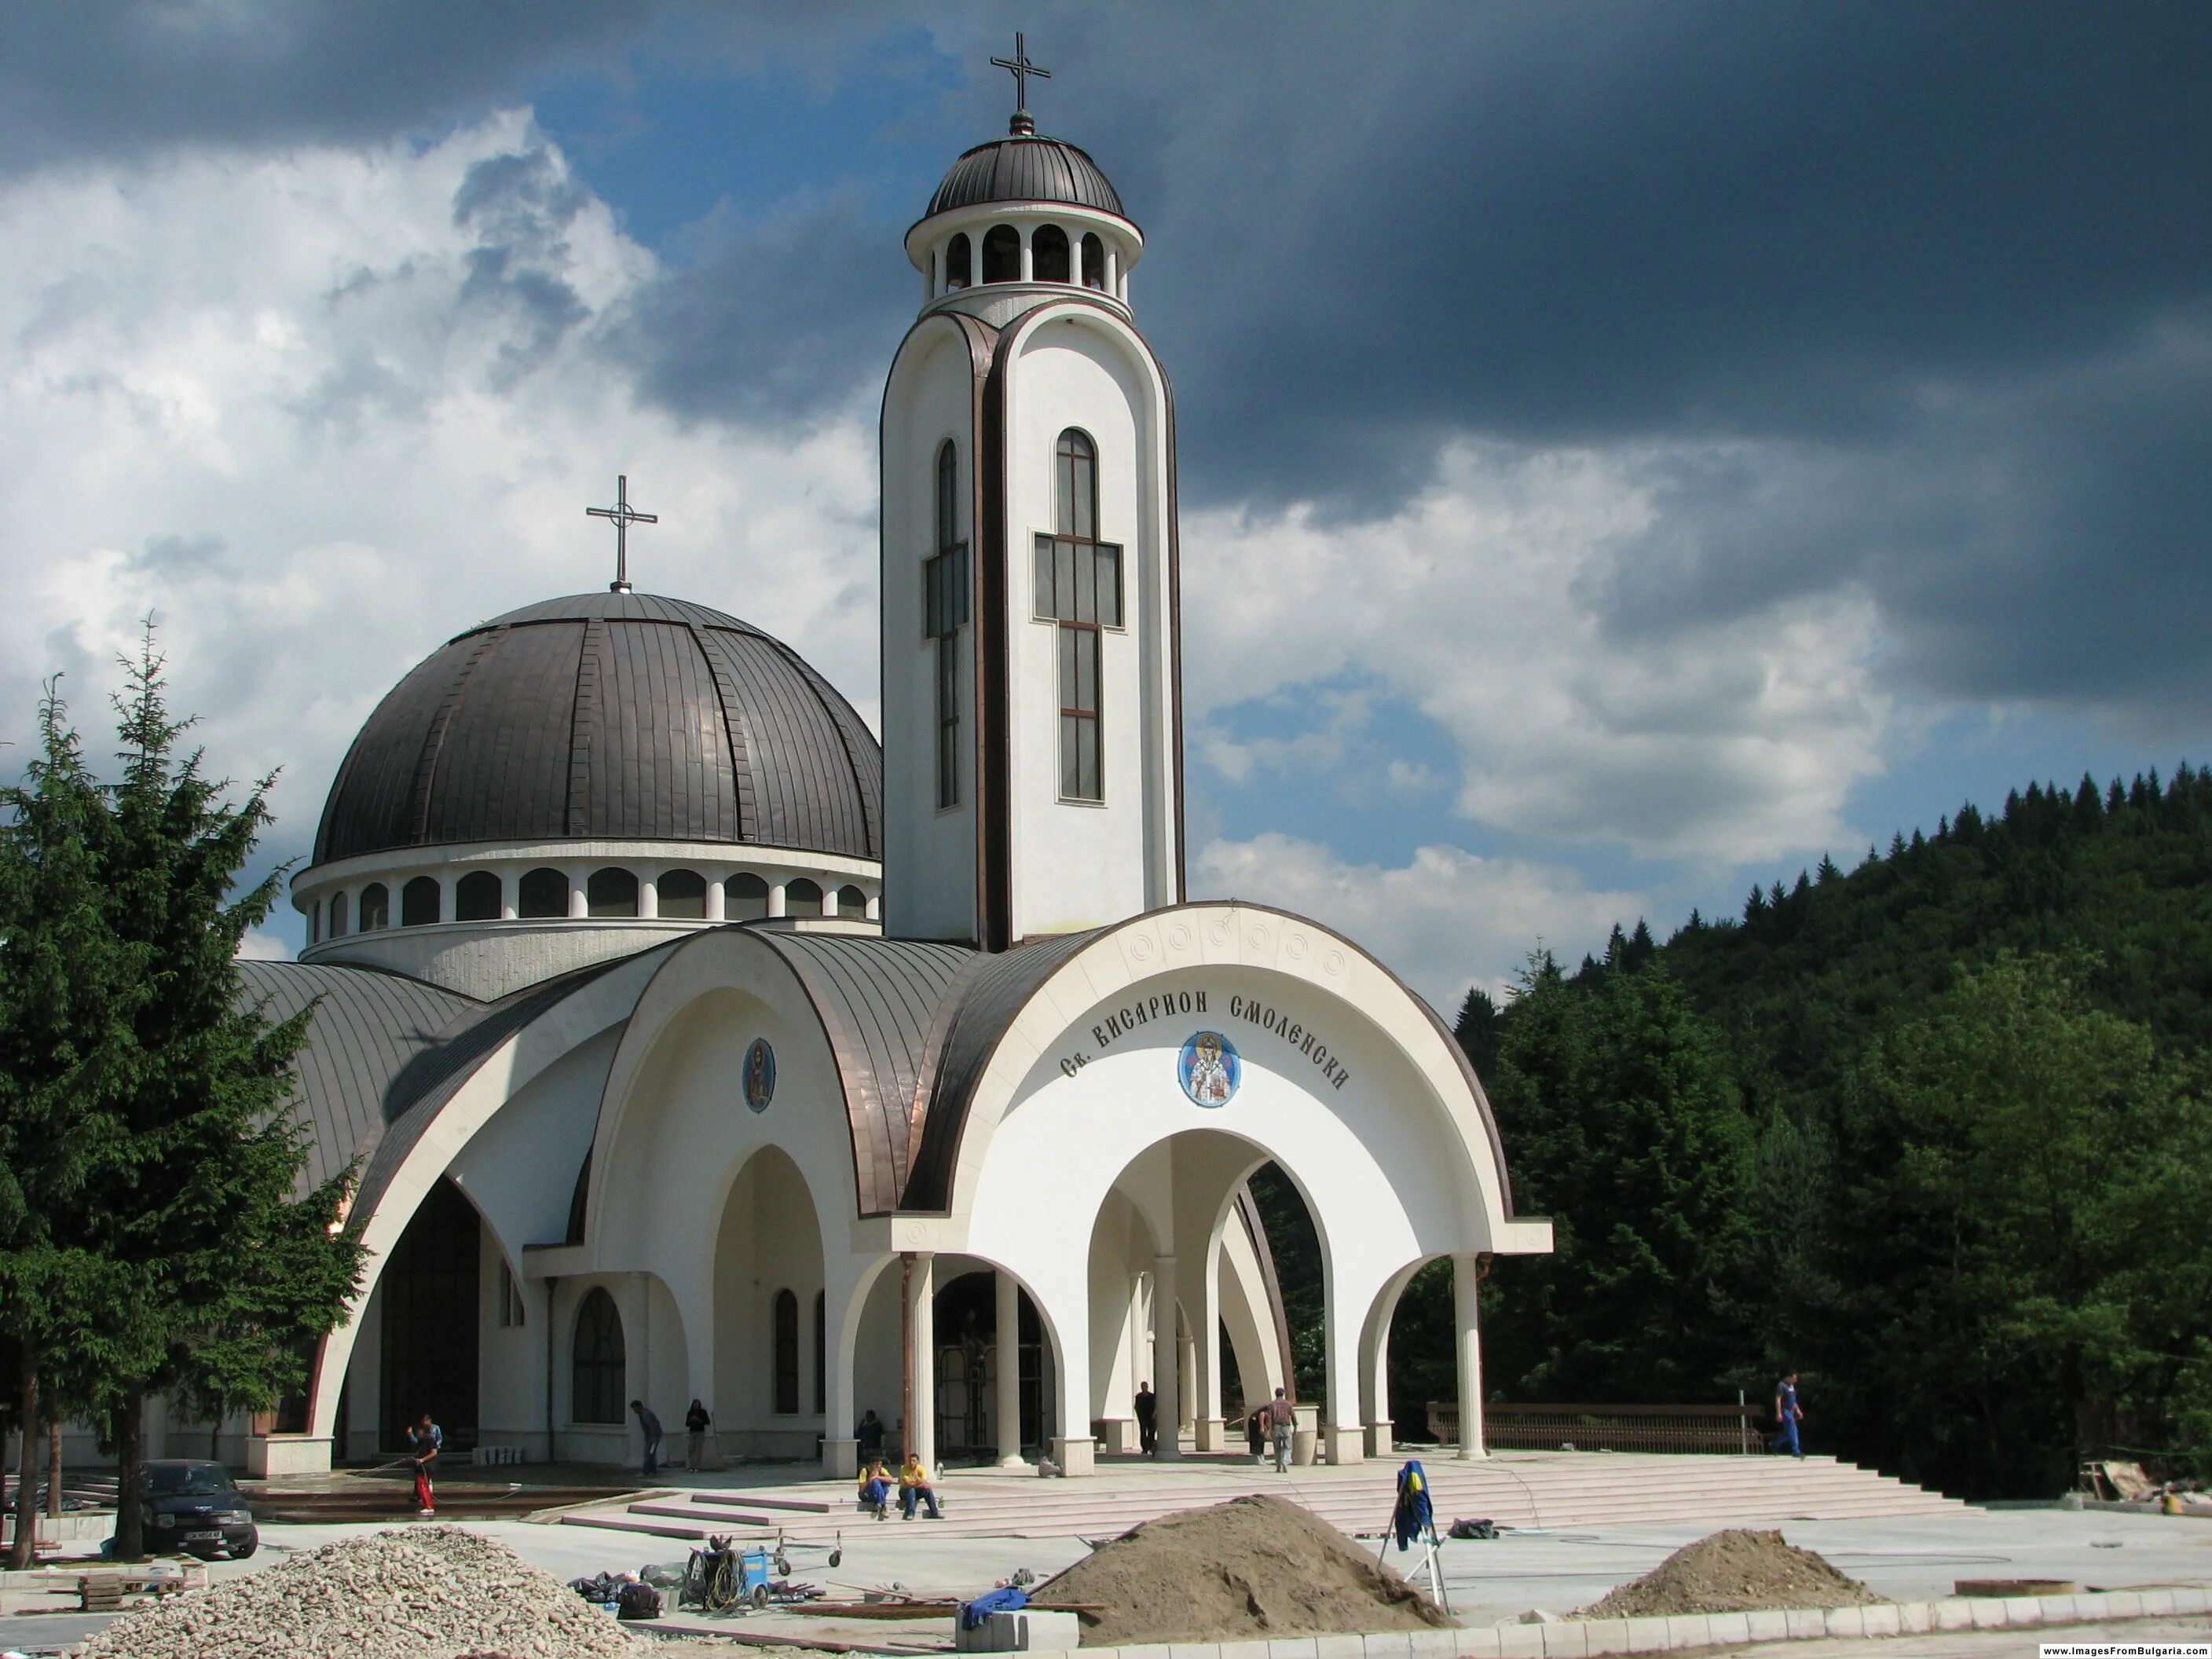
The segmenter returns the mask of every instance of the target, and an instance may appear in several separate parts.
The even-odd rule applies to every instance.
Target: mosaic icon
[[[1225,1105],[1235,1094],[1241,1082],[1241,1060],[1232,1042],[1218,1032],[1206,1030],[1194,1033],[1182,1047],[1177,1063],[1178,1076],[1186,1096],[1196,1105],[1211,1109]]]
[[[756,1038],[747,1050],[743,1067],[743,1091],[745,1103],[755,1114],[765,1111],[773,1098],[776,1079],[776,1062],[772,1046],[763,1038]]]

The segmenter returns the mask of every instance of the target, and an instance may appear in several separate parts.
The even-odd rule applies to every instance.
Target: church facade
[[[368,1252],[352,1316],[319,1345],[306,1397],[251,1437],[249,1464],[282,1473],[376,1455],[426,1409],[459,1445],[610,1464],[637,1455],[632,1399],[677,1425],[694,1398],[712,1413],[720,1455],[813,1458],[847,1474],[865,1412],[926,1457],[1048,1458],[1071,1476],[1136,1447],[1135,1393],[1152,1385],[1164,1458],[1223,1449],[1236,1415],[1291,1381],[1270,1242],[1247,1181],[1272,1163],[1305,1202],[1325,1264],[1325,1389],[1309,1406],[1333,1462],[1389,1452],[1394,1434],[1386,1364],[1394,1306],[1413,1272],[1442,1256],[1456,1263],[1463,1450],[1480,1453],[1480,1263],[1551,1247],[1548,1223],[1515,1215],[1502,1148],[1479,1083],[1447,1028],[1382,963],[1321,924],[1258,904],[1186,896],[1173,394],[1130,302],[1145,238],[1091,158],[1017,115],[1009,134],[960,156],[905,240],[922,304],[889,370],[882,412],[882,741],[789,646],[706,605],[614,589],[531,605],[457,634],[392,690],[348,752],[293,896],[310,936],[298,963],[240,964],[251,991],[279,1017],[319,999],[295,1103],[314,1134],[313,1175],[357,1166],[349,1216]]]

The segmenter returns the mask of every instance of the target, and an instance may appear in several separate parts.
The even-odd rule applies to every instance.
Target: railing
[[[1753,1407],[1737,1404],[1491,1404],[1484,1407],[1485,1440],[1490,1449],[1562,1449],[1750,1455],[1764,1449],[1764,1437],[1753,1422]],[[1432,1401],[1428,1407],[1428,1427],[1440,1443],[1459,1443],[1458,1403]]]

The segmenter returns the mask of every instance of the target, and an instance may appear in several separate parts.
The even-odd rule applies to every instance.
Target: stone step
[[[736,1528],[772,1529],[788,1525],[793,1518],[788,1512],[773,1514],[762,1510],[738,1510],[711,1504],[674,1503],[662,1500],[629,1504],[623,1511],[634,1516],[692,1522],[721,1529]]]
[[[698,1491],[687,1493],[691,1502],[732,1507],[746,1507],[818,1514],[830,1512],[835,1507],[830,1500],[812,1497],[777,1496],[750,1490],[722,1491]]]

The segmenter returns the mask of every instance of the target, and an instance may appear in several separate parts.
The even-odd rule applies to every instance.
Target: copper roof
[[[787,646],[747,623],[706,607],[642,593],[597,592],[531,605],[460,633],[409,673],[370,715],[340,768],[317,833],[315,863],[415,846],[589,838],[751,843],[880,860],[882,845],[881,749],[849,703]]]
[[[947,171],[932,198],[926,216],[959,208],[996,202],[1038,201],[1079,205],[1127,217],[1117,191],[1086,152],[1066,141],[1030,135],[1014,135],[979,144],[962,155]]]

